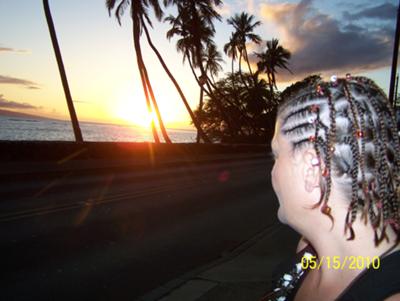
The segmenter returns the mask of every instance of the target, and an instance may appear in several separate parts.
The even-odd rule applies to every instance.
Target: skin
[[[331,213],[334,219],[333,225],[328,217],[321,213],[319,208],[309,209],[319,201],[321,191],[319,185],[321,177],[320,166],[312,164],[317,157],[312,147],[293,151],[290,143],[280,132],[280,122],[279,118],[276,124],[275,134],[271,144],[275,159],[275,163],[271,173],[272,184],[279,201],[278,217],[281,222],[290,226],[303,237],[299,244],[298,249],[302,249],[309,242],[317,252],[320,258],[338,256],[342,259],[351,256],[373,257],[382,255],[392,247],[396,237],[394,232],[388,230],[389,243],[384,240],[377,248],[374,243],[374,233],[370,224],[365,224],[358,217],[353,225],[356,236],[354,240],[347,241],[348,235],[344,235],[345,218],[349,202],[337,186],[333,176],[332,181],[332,189],[328,204],[331,208]],[[329,268],[326,264],[322,264],[321,268],[310,270],[307,275],[297,293],[295,299],[297,301],[308,300],[335,300],[363,270],[344,269],[344,270]],[[400,294],[396,294],[385,300],[399,300]],[[390,253],[399,250],[400,246],[396,246]]]

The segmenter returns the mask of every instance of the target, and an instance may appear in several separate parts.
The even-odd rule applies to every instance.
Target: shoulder
[[[396,294],[391,296],[383,300],[386,301],[400,301],[400,293],[398,293]]]

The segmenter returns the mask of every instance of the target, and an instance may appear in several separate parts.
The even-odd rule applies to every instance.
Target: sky
[[[294,74],[278,70],[278,87],[281,91],[287,86],[311,74],[320,74],[328,79],[333,74],[343,76],[347,73],[371,77],[387,92],[389,88],[390,73],[396,18],[397,2],[392,0],[313,0],[280,1],[274,0],[223,0],[223,6],[217,8],[222,17],[222,22],[216,22],[215,42],[221,52],[233,29],[225,19],[243,11],[253,15],[263,24],[254,30],[264,41],[259,45],[247,44],[250,53],[263,51],[267,40],[278,38],[281,44],[293,54],[288,66]],[[50,6],[73,100],[79,120],[97,122],[141,125],[146,126],[148,119],[145,101],[137,68],[132,35],[132,24],[129,14],[124,15],[121,27],[113,15],[109,16],[104,0],[49,0]],[[60,119],[70,119],[41,1],[35,0],[12,1],[0,0],[0,109],[11,110]],[[173,85],[142,36],[144,58],[164,122],[168,128],[191,128],[189,116]],[[199,90],[188,65],[182,63],[182,56],[175,48],[176,39],[167,40],[166,35],[169,25],[153,19],[152,39],[180,84],[192,108],[196,108],[199,97]],[[230,71],[230,58],[223,54],[225,61],[224,68],[219,77]],[[174,9],[167,8],[165,14],[174,14]],[[256,63],[254,55],[250,54],[251,62]]]

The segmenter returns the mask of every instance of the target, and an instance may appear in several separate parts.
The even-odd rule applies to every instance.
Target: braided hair
[[[312,207],[319,209],[334,222],[328,203],[332,184],[332,177],[349,199],[349,205],[344,227],[345,233],[349,235],[348,240],[354,239],[355,235],[352,225],[359,215],[366,224],[369,220],[375,234],[374,241],[377,246],[384,239],[388,240],[386,229],[390,226],[397,235],[397,243],[400,236],[400,215],[399,211],[400,191],[400,154],[399,139],[395,116],[391,106],[384,92],[370,79],[363,77],[353,77],[349,74],[344,78],[331,77],[331,82],[325,82],[318,78],[301,87],[285,97],[278,110],[278,115],[282,123],[280,130],[282,135],[286,137],[294,150],[304,147],[313,147],[320,162],[321,180],[320,179],[321,195],[319,202]]]

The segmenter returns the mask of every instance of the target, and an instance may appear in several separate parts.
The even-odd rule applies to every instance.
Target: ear
[[[320,171],[323,167],[322,162],[317,156],[314,149],[309,149],[304,151],[302,158],[303,177],[306,191],[311,193],[315,189],[320,189]]]

